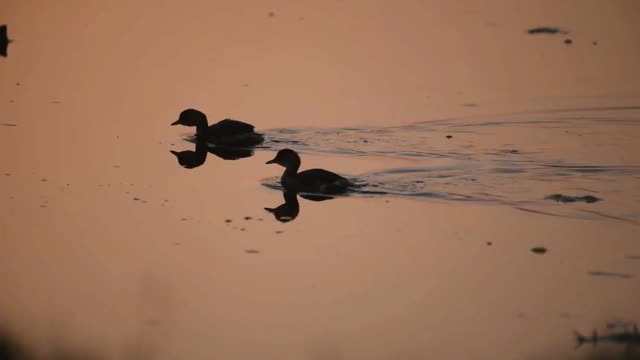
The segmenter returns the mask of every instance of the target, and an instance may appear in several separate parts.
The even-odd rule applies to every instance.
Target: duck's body
[[[196,126],[196,141],[205,141],[209,144],[220,146],[241,147],[249,147],[262,143],[264,139],[263,135],[254,131],[254,126],[250,124],[237,120],[229,119],[225,119],[214,124],[209,125],[205,114],[195,109],[187,109],[181,113],[179,119],[170,125]]]
[[[290,191],[332,195],[344,193],[355,186],[352,182],[345,178],[332,172],[322,169],[310,169],[297,173],[301,163],[299,155],[295,151],[288,149],[284,149],[279,151],[275,158],[267,162],[267,164],[276,163],[286,168],[281,178],[281,184],[285,189]]]

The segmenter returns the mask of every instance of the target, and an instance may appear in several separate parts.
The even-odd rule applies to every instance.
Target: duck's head
[[[298,154],[294,151],[290,149],[281,149],[277,154],[275,158],[265,163],[270,164],[274,163],[282,166],[286,168],[292,167],[296,168],[300,166],[301,160]]]
[[[205,127],[207,123],[207,118],[205,114],[200,111],[193,109],[186,109],[180,113],[179,119],[170,124],[172,125],[195,126],[202,126],[204,123]]]

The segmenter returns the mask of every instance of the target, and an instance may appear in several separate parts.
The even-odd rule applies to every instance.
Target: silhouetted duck
[[[196,126],[196,138],[201,139],[205,138],[207,143],[220,146],[248,147],[262,143],[265,140],[262,134],[254,132],[254,126],[241,121],[229,119],[225,119],[215,124],[209,125],[205,114],[195,109],[188,109],[181,112],[179,119],[170,125]]]
[[[355,185],[346,178],[332,172],[322,169],[310,169],[297,173],[301,164],[301,160],[298,154],[294,151],[290,149],[283,149],[278,152],[275,158],[267,162],[267,164],[276,163],[286,168],[281,178],[281,184],[286,190],[298,192],[304,192],[320,194],[339,194],[347,191]]]

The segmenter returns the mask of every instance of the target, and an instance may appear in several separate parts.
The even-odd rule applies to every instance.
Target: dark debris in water
[[[633,277],[633,275],[632,274],[622,273],[611,272],[599,271],[589,271],[588,274],[592,276],[612,277],[617,278],[628,279]]]
[[[568,38],[564,40],[564,43],[568,45],[572,44],[573,42],[573,40],[569,38]]]
[[[527,33],[531,35],[542,34],[548,34],[552,35],[559,34],[568,34],[569,32],[565,30],[561,29],[557,27],[550,27],[545,26],[541,27],[537,27],[533,28],[527,30]]]
[[[246,248],[245,253],[250,254],[259,254],[260,252],[259,250],[255,249],[247,249]]]
[[[447,140],[448,139],[450,139],[454,136],[450,135],[446,135]]]
[[[226,223],[230,223],[233,221],[230,219],[225,219],[224,222]]]
[[[582,202],[589,203],[593,203],[603,200],[599,198],[591,195],[579,196],[571,196],[560,194],[553,194],[546,197],[544,199],[565,203]]]
[[[535,247],[531,249],[532,252],[538,254],[543,254],[547,252],[548,250],[547,248],[543,247]]]
[[[0,125],[8,127],[16,127],[17,125],[18,124],[10,123],[3,123]]]

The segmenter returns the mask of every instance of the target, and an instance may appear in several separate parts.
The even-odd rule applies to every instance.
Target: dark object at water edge
[[[7,25],[0,25],[0,56],[7,57],[7,51],[8,45],[13,41],[8,38],[7,31]]]
[[[553,194],[546,197],[544,199],[565,203],[582,202],[589,203],[593,203],[603,200],[592,195],[578,196],[571,196],[560,194]]]

